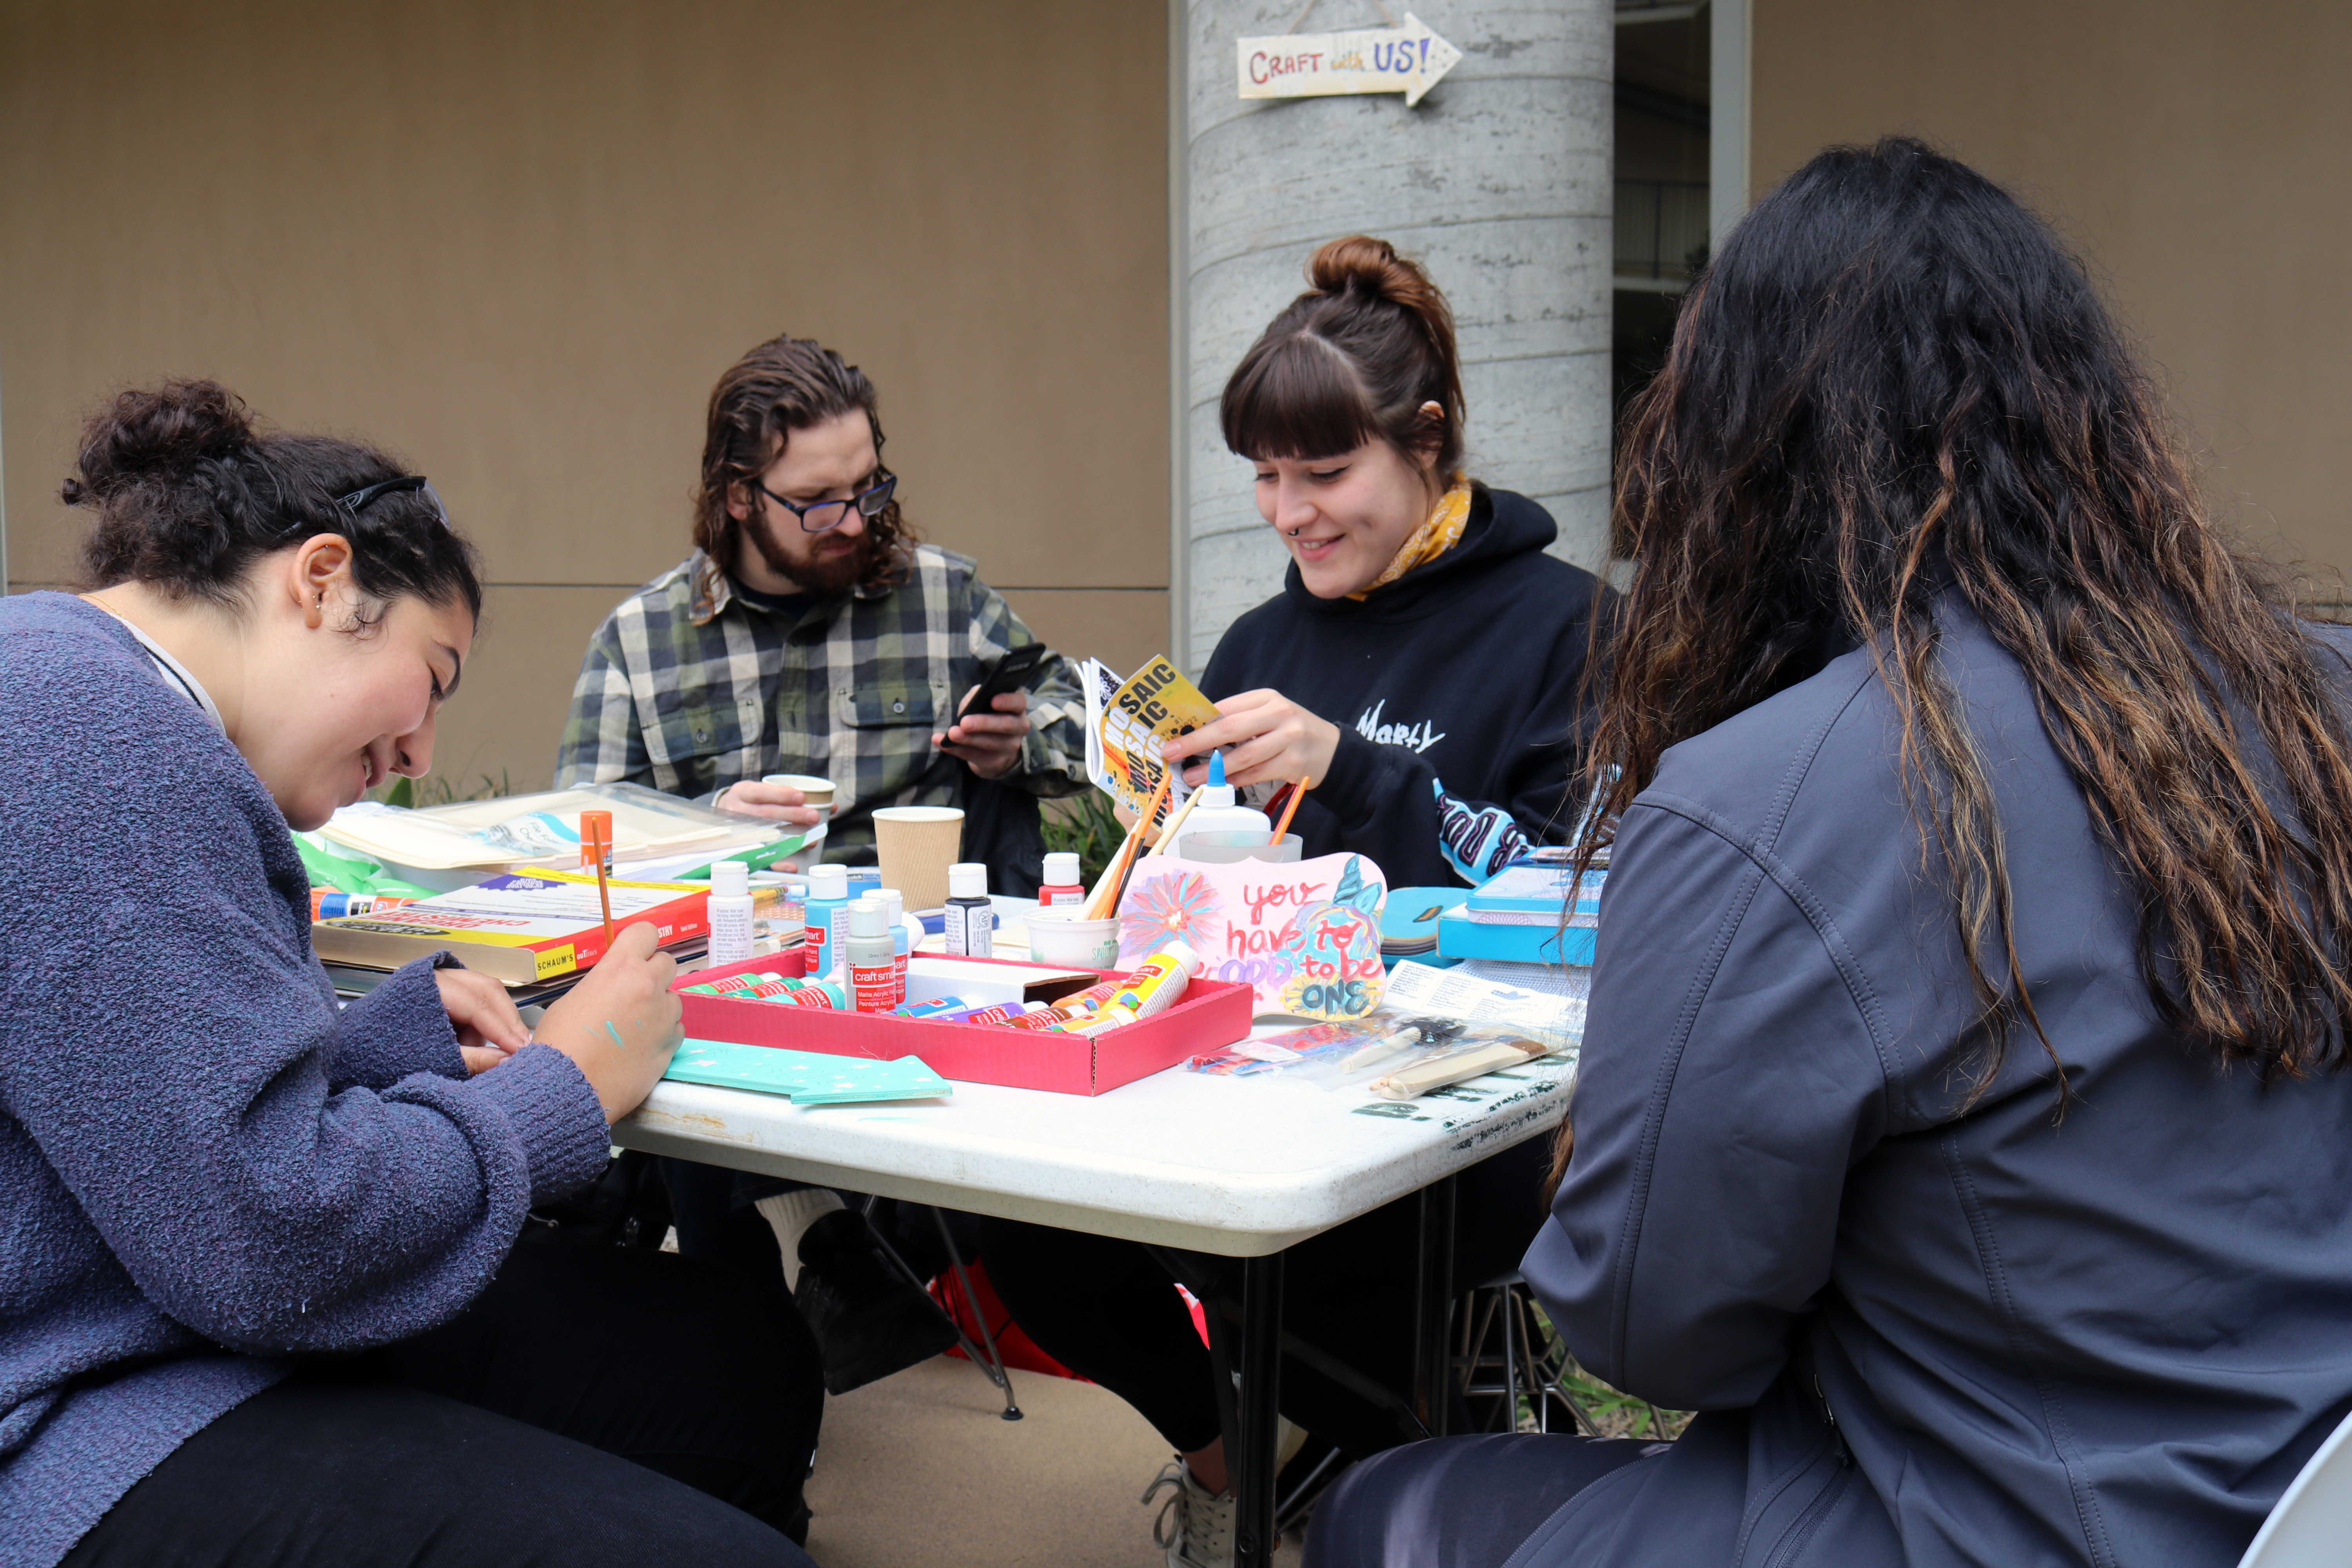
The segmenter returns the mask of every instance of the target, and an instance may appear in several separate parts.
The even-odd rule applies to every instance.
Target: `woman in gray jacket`
[[[2352,1406],[2352,768],[2341,646],[2210,527],[2181,452],[2081,269],[2038,219],[1970,169],[1901,141],[1820,155],[1740,224],[1685,306],[1667,365],[1633,416],[1621,500],[1638,563],[1594,752],[1622,770],[1589,1026],[1556,1202],[1524,1270],[1581,1363],[1623,1390],[1701,1414],[1673,1445],[1501,1436],[1420,1444],[1360,1465],[1318,1512],[1310,1565],[1882,1565],[2233,1563],[2296,1470]]]

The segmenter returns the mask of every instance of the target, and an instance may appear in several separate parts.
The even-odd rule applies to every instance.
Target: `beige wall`
[[[783,329],[835,344],[875,377],[909,517],[934,541],[970,552],[1047,641],[1130,666],[1162,648],[1167,618],[1165,9],[1159,0],[712,0],[677,6],[562,0],[339,0],[335,5],[16,0],[0,8],[0,352],[12,584],[67,578],[82,520],[55,502],[79,416],[113,387],[178,373],[217,375],[280,423],[377,438],[426,471],[485,552],[494,592],[477,664],[446,721],[436,773],[544,780],[579,652],[594,623],[627,589],[680,558],[709,386],[740,350]]]
[[[2084,255],[2171,395],[2176,412],[2208,457],[2207,486],[2216,506],[2264,551],[2352,571],[2352,330],[2346,258],[2352,250],[2352,8],[2336,0],[2272,0],[2258,5],[2191,0],[1753,0],[1751,181],[1761,192],[1823,145],[1902,131],[1926,136],[2004,182],[2056,223]]]

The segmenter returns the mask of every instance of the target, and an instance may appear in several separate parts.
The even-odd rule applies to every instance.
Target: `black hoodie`
[[[1282,594],[1239,617],[1221,639],[1203,678],[1204,693],[1215,700],[1268,687],[1338,725],[1342,732],[1329,778],[1317,780],[1294,822],[1309,857],[1348,849],[1370,856],[1394,888],[1484,880],[1528,838],[1558,843],[1574,820],[1564,805],[1570,769],[1588,728],[1578,700],[1592,613],[1603,587],[1591,573],[1542,553],[1558,535],[1553,518],[1528,498],[1477,486],[1462,542],[1362,600],[1315,598],[1292,563]]]

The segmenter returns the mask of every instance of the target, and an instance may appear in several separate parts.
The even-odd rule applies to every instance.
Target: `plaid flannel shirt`
[[[971,558],[927,544],[915,546],[908,577],[899,586],[821,598],[795,621],[743,600],[699,551],[621,603],[593,636],[577,680],[556,771],[556,787],[625,779],[676,795],[704,798],[733,784],[779,771],[829,776],[836,789],[825,858],[871,860],[871,810],[880,805],[958,805],[966,768],[932,747],[931,734],[946,731],[964,693],[1008,650],[1037,640],[1003,598],[978,578]],[[1018,764],[1000,781],[1044,797],[1071,795],[1086,787],[1083,697],[1071,664],[1059,655],[1043,663],[1028,680],[1030,729]],[[708,606],[694,604],[697,582],[716,582]]]

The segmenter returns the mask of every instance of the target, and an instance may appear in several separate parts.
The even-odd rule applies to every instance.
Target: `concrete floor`
[[[1002,1397],[981,1372],[961,1360],[940,1358],[827,1402],[817,1462],[807,1493],[814,1516],[807,1550],[822,1568],[898,1568],[916,1563],[975,1568],[1158,1568],[1164,1557],[1150,1538],[1159,1502],[1147,1509],[1136,1500],[1171,1455],[1155,1432],[1125,1404],[1096,1385],[1017,1371],[1011,1375],[1024,1421],[1002,1421]],[[1296,1568],[1297,1546],[1286,1542],[1276,1562]]]

